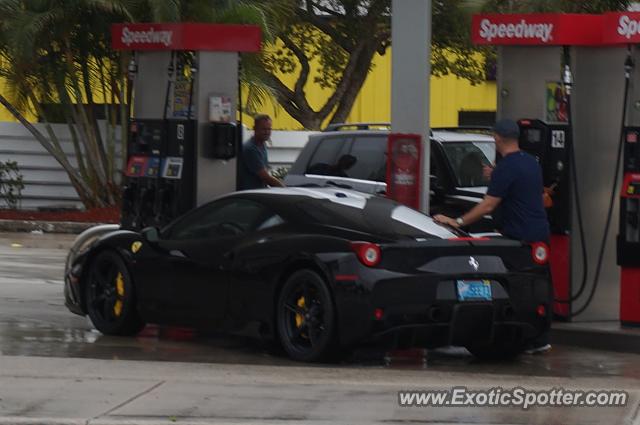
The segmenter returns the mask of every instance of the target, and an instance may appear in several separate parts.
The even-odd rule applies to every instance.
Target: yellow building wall
[[[462,110],[469,111],[496,111],[496,82],[486,82],[473,86],[466,80],[451,75],[443,77],[431,77],[430,110],[431,127],[458,125],[458,112]],[[374,64],[348,118],[348,122],[390,122],[391,96],[391,50],[382,56],[375,55]],[[302,125],[295,120],[273,99],[267,99],[261,112],[268,113],[274,118],[273,127],[279,130],[302,130]],[[319,110],[330,95],[332,91],[322,89],[318,84],[313,83],[313,72],[305,88],[309,103],[315,110]],[[0,106],[0,121],[16,121],[5,108]],[[282,80],[291,88],[295,82],[295,75],[281,75]],[[242,120],[251,127],[252,122],[251,118],[245,114]],[[27,113],[28,120],[34,121],[36,117]],[[318,70],[317,62],[311,66]],[[0,79],[0,89],[5,87]],[[8,92],[4,88],[3,93]]]
[[[14,121],[16,120],[12,118],[14,117],[3,107],[0,107],[0,121],[4,122],[7,121]]]
[[[458,126],[458,111],[495,111],[497,102],[495,82],[486,82],[473,86],[468,81],[452,75],[441,77],[431,77],[430,110],[430,123],[431,127],[452,126]],[[391,53],[390,48],[384,56],[376,55],[373,62],[373,66],[348,118],[347,122],[390,122],[391,116]],[[273,128],[280,130],[297,130],[302,129],[301,124],[296,121],[281,107],[273,101],[267,100],[261,111],[274,117]],[[323,89],[313,82],[313,68],[318,69],[317,65],[312,64],[312,73],[305,87],[308,101],[315,110],[319,110],[331,93],[331,91]],[[295,74],[279,75],[283,82],[289,87],[293,87],[298,70]],[[245,123],[251,124],[251,117],[244,116]]]
[[[17,121],[9,111],[2,105],[0,105],[0,122],[15,122]],[[0,77],[0,92],[6,97],[8,96],[9,90],[5,85],[4,79]],[[28,111],[25,113],[25,117],[30,121],[33,122],[37,120],[37,116]]]

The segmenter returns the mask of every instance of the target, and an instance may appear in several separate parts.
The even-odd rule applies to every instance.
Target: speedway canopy
[[[558,46],[562,45],[605,46],[640,43],[640,12],[613,12],[599,15],[587,14],[477,14],[472,17],[472,43],[479,45],[539,45]]]

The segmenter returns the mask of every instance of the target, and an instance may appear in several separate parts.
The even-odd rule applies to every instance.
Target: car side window
[[[430,174],[436,177],[438,182],[440,186],[446,185],[446,167],[443,161],[441,154],[436,146],[436,142],[432,141],[430,148]]]
[[[279,224],[278,216],[259,203],[244,199],[225,199],[205,206],[186,216],[175,224],[169,231],[168,238],[172,240],[180,240],[203,239],[230,236],[239,236],[256,229]]]
[[[279,215],[275,214],[267,214],[257,223],[256,230],[259,231],[264,230],[284,223],[284,221]]]
[[[483,166],[492,164],[492,158],[490,158],[489,150],[492,146],[487,142],[448,142],[443,144],[444,150],[448,160],[454,171],[457,182],[457,186],[468,187],[486,186],[488,182],[483,173]]]
[[[387,140],[386,135],[382,136],[368,135],[370,136],[356,136],[348,156],[343,154],[339,159],[344,161],[348,166],[345,171],[346,176],[352,178],[384,182],[386,177],[386,162]]]
[[[320,141],[308,164],[305,174],[334,175],[331,167],[336,163],[338,154],[351,139],[351,137],[339,136],[335,137],[327,137]]]

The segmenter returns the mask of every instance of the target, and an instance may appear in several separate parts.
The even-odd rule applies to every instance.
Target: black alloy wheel
[[[283,348],[291,358],[298,361],[311,362],[321,361],[327,357],[334,344],[336,315],[330,292],[324,280],[315,272],[311,270],[304,269],[294,273],[288,278],[279,295],[277,305],[277,321],[278,335]]]
[[[86,281],[84,282],[87,311],[94,326],[102,333],[108,335],[135,335],[145,326],[137,311],[135,304],[134,286],[129,272],[122,258],[115,251],[103,251],[91,262]]]

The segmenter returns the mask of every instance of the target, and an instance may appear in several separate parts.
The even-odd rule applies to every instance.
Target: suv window
[[[327,137],[320,141],[308,164],[306,174],[333,175],[339,175],[337,174],[332,174],[333,168],[337,161],[337,157],[339,152],[344,149],[345,145],[351,140],[351,137]]]
[[[347,176],[352,178],[384,182],[386,173],[386,161],[387,137],[364,136],[362,137],[356,137],[349,153],[356,161],[351,167],[346,170]]]
[[[386,158],[387,138],[378,136],[355,136],[355,138],[330,137],[322,140],[319,144],[310,161],[306,173],[320,175],[346,177],[358,179],[384,182],[386,173]]]
[[[490,142],[447,142],[442,144],[446,156],[453,170],[457,182],[457,186],[468,187],[486,186],[488,183],[487,179],[483,176],[483,166],[490,165],[495,161],[495,151],[494,144]]]

